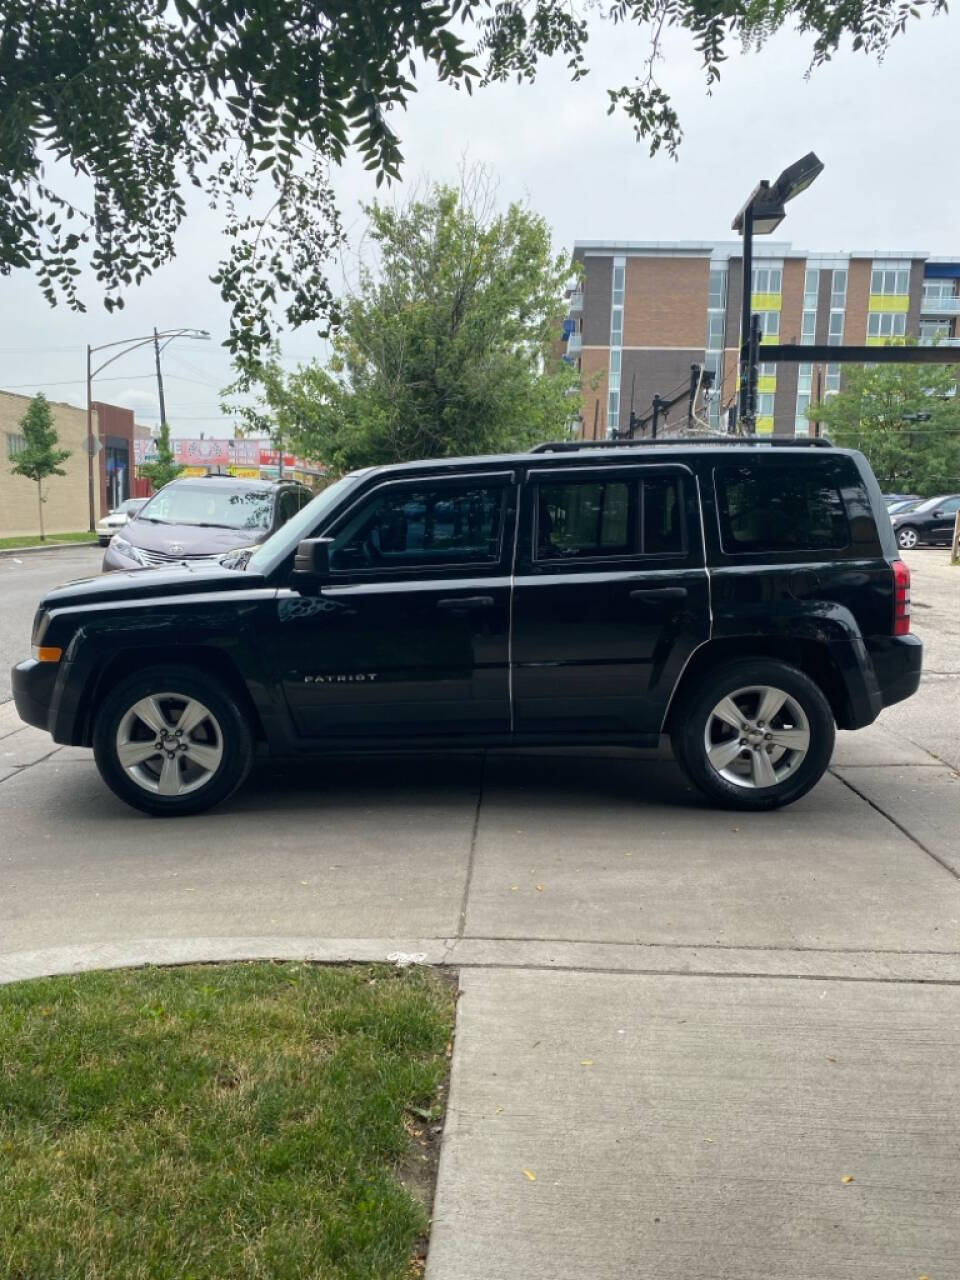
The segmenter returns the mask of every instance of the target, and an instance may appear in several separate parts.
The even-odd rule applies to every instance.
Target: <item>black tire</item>
[[[779,808],[802,797],[820,780],[829,763],[835,743],[835,725],[831,708],[820,687],[802,671],[780,660],[760,658],[731,661],[715,668],[683,694],[671,717],[671,738],[675,756],[691,782],[710,799],[723,807],[755,811]],[[739,732],[712,714],[724,698],[759,685],[784,692],[805,718],[810,741],[805,754],[771,745],[776,754],[769,765],[752,761],[762,751],[771,751],[764,741],[765,735],[789,734],[797,730],[770,724],[762,730],[751,727],[751,737],[738,738]],[[730,774],[740,770],[752,780],[759,765],[782,771],[783,779],[771,785],[731,781],[709,759],[706,740],[708,729],[712,736],[718,730],[727,737],[713,742],[718,749],[728,745],[731,752],[741,741],[748,744],[726,767]],[[750,706],[751,694],[741,694],[736,706]],[[788,702],[774,720],[790,719]],[[757,724],[748,717],[743,723]]]
[[[96,713],[93,734],[94,757],[103,780],[120,799],[150,815],[170,817],[195,814],[209,809],[231,795],[245,780],[253,761],[253,736],[247,715],[229,691],[212,676],[189,666],[165,665],[148,668],[123,680],[103,701]],[[172,764],[184,786],[195,785],[195,789],[164,795],[135,780],[118,756],[118,731],[130,723],[146,749],[152,736],[150,729],[131,712],[141,700],[156,695],[168,695],[160,704],[166,720],[176,732],[176,722],[189,700],[199,704],[209,713],[190,736],[192,746],[213,755],[220,751],[219,761],[212,769],[194,765],[189,754]],[[167,752],[158,751],[136,768],[136,776],[150,778],[155,770],[158,776]]]
[[[920,544],[920,539],[919,532],[915,526],[905,525],[897,529],[896,536],[898,548],[902,550],[912,550]]]

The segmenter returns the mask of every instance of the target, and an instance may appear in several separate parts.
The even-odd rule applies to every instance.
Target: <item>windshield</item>
[[[934,510],[940,503],[948,500],[942,494],[940,496],[928,499],[916,504],[908,509],[921,513]]]
[[[216,481],[207,484],[167,485],[137,513],[137,519],[161,523],[202,527],[213,527],[260,532],[269,528],[272,522],[275,494],[271,489],[235,488],[228,483]]]
[[[246,568],[251,571],[266,575],[273,571],[296,547],[299,542],[315,533],[324,520],[356,484],[364,472],[353,472],[343,477],[325,489],[273,534],[263,542],[245,564],[227,565],[226,567]]]

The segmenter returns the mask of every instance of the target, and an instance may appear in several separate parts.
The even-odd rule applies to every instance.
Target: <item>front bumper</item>
[[[13,697],[20,718],[28,724],[49,731],[52,702],[60,664],[27,659],[13,667],[11,674]]]

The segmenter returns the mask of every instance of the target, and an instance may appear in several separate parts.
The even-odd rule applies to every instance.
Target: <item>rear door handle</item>
[[[470,596],[468,597],[461,597],[443,598],[437,601],[437,608],[452,611],[466,611],[476,609],[494,607],[494,596]]]
[[[688,593],[685,587],[674,586],[654,589],[637,589],[630,591],[629,598],[651,602],[663,601],[662,602],[685,600]]]

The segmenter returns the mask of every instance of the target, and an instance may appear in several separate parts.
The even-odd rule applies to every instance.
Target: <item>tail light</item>
[[[911,572],[906,563],[901,560],[895,560],[892,565],[894,576],[894,612],[893,635],[897,636],[909,634],[911,625]]]

